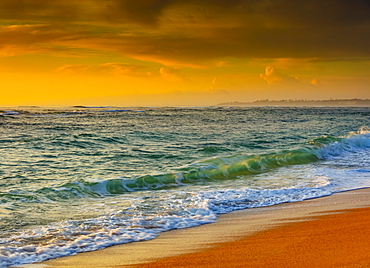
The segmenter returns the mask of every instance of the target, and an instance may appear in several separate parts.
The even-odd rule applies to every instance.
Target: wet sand
[[[240,240],[218,244],[216,247],[191,254],[186,254],[164,259],[151,263],[136,266],[142,268],[165,267],[298,267],[302,268],[323,267],[370,267],[370,208],[362,208],[364,209],[347,210],[340,214],[319,217],[318,219],[305,222],[295,223],[265,231]]]
[[[139,242],[116,246],[97,251],[85,253],[44,262],[40,264],[28,265],[22,267],[193,267],[370,267],[370,189],[345,192],[326,197],[294,203],[288,203],[270,207],[249,209],[222,215],[218,222],[193,228],[172,231],[164,233],[154,240]]]

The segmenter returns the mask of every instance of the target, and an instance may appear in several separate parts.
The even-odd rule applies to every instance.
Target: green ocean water
[[[0,108],[0,267],[7,267],[14,264],[29,263],[101,248],[112,245],[155,238],[160,232],[177,228],[185,228],[216,221],[219,214],[238,209],[272,205],[284,202],[291,202],[328,195],[340,191],[370,186],[370,132],[366,126],[370,126],[370,108],[286,107],[258,107],[254,108],[230,107],[182,107],[150,108],[80,107],[24,107]]]

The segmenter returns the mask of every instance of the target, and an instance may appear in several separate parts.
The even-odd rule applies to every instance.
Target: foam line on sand
[[[97,251],[78,254],[74,256],[65,257],[37,264],[21,266],[30,268],[37,267],[53,268],[78,267],[84,268],[107,267],[135,267],[143,265],[150,265],[147,267],[169,267],[178,266],[187,267],[192,266],[172,263],[169,257],[178,256],[186,258],[204,258],[197,255],[205,252],[209,255],[212,250],[219,250],[230,243],[237,243],[233,246],[241,247],[240,241],[244,241],[255,238],[266,233],[279,230],[286,230],[279,235],[283,238],[287,236],[287,229],[298,224],[307,224],[311,222],[322,222],[333,216],[346,214],[351,215],[356,212],[343,213],[343,210],[370,207],[370,189],[363,189],[335,194],[331,196],[308,200],[300,202],[283,204],[269,207],[248,209],[222,215],[217,222],[192,228],[170,231],[162,234],[154,240],[133,243],[115,246]],[[351,223],[351,217],[346,217],[347,221],[342,226],[342,233],[350,230],[355,222],[370,226],[370,217],[363,216],[370,213],[370,209],[362,211]],[[228,267],[240,267],[242,259],[234,259],[228,260]],[[202,266],[224,267],[219,261],[214,265],[208,260],[204,259]],[[325,232],[320,234],[322,239],[329,240],[329,235]],[[333,266],[309,266],[313,267],[335,267]],[[224,252],[225,256],[230,255],[230,252]],[[256,241],[248,240],[250,245]],[[293,246],[294,242],[286,244]],[[154,263],[159,260],[163,263]],[[353,267],[363,267],[361,266],[349,266]],[[274,243],[279,240],[274,239]],[[162,266],[154,266],[159,264]]]

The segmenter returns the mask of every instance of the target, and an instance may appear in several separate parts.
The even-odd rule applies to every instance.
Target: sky
[[[43,105],[98,105],[131,106],[215,105],[219,102],[292,99],[370,98],[370,0],[364,0],[134,0],[0,0],[0,106]]]

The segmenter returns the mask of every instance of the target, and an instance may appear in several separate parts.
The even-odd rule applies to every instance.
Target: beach
[[[367,231],[368,197],[359,189],[370,189],[370,136],[369,51],[370,0],[322,1],[250,0],[226,1],[198,0],[185,1],[165,0],[84,0],[80,1],[2,0],[0,4],[0,57],[1,89],[0,96],[0,268],[21,267],[195,267],[202,266],[283,267],[368,265],[361,253],[369,247],[359,238],[365,236],[350,229]],[[354,247],[359,259],[350,257],[347,252]],[[340,224],[344,229],[332,230],[331,226]]]
[[[330,196],[293,203],[287,203],[269,207],[249,209],[221,215],[218,222],[193,228],[170,231],[162,234],[157,238],[153,240],[110,247],[102,250],[46,261],[40,264],[27,265],[22,267],[157,267],[369,267],[370,262],[368,234],[370,230],[370,189],[362,189],[335,194]]]
[[[0,268],[14,267],[29,264],[56,267],[110,267],[120,265],[133,266],[161,261],[165,258],[204,251],[232,241],[236,241],[303,220],[315,219],[330,212],[369,206],[368,194],[352,190],[370,188],[370,130],[368,126],[369,108],[219,108],[156,108],[61,107],[52,109],[38,108],[19,110],[17,116],[5,115],[3,119],[7,127],[2,129],[3,141],[0,148],[3,157],[0,191],[1,199],[0,218]]]

